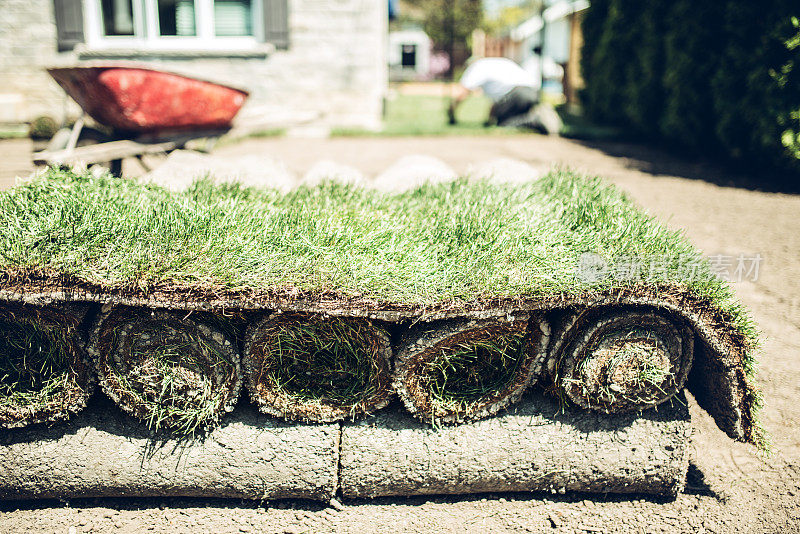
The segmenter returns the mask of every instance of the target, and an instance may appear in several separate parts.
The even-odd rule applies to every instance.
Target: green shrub
[[[679,0],[672,3],[668,11],[664,38],[665,54],[665,65],[663,79],[664,93],[663,114],[657,126],[664,137],[699,150],[708,150],[714,146],[713,136],[715,117],[710,84],[721,49],[719,40],[721,21],[718,5],[709,3],[697,3],[690,0]]]
[[[622,80],[623,75],[620,61],[617,61],[619,47],[612,37],[616,24],[618,10],[613,9],[614,0],[599,0],[592,3],[587,13],[584,24],[585,32],[585,42],[584,49],[594,51],[590,54],[584,54],[583,58],[584,72],[585,77],[593,81],[591,87],[587,87],[584,95],[590,116],[594,119],[612,123],[616,122],[615,117],[615,111],[621,103],[617,89]]]
[[[788,9],[788,2],[776,2],[776,6],[731,2],[725,14],[725,31],[729,42],[720,60],[717,71],[712,81],[712,90],[717,118],[715,135],[732,155],[762,162],[766,155],[782,154],[796,161],[800,158],[800,125],[798,121],[800,109],[800,64],[800,36],[797,17],[784,16]]]
[[[584,45],[582,64],[586,87],[582,95],[587,114],[594,119],[619,125],[639,134],[660,138],[698,151],[719,153],[751,163],[777,165],[800,171],[800,11],[792,0],[756,3],[745,0],[723,0],[719,2],[696,2],[689,0],[638,2],[631,0],[595,0],[583,19]]]
[[[41,139],[51,139],[58,129],[58,125],[52,117],[46,116],[39,116],[30,123],[29,130],[29,135],[31,138],[36,140]]]
[[[660,39],[663,29],[667,6],[659,2],[646,2],[635,4],[639,8],[638,19],[631,28],[631,33],[634,37],[631,41],[633,49],[626,65],[625,71],[623,96],[625,103],[623,108],[625,121],[638,133],[648,135],[652,134],[650,126],[659,121],[664,95],[662,80],[664,65],[664,48]]]

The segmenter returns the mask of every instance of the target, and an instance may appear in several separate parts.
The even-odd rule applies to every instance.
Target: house
[[[418,79],[424,79],[429,77],[430,73],[432,46],[432,41],[422,29],[412,28],[402,30],[390,31],[388,37],[388,51],[387,56],[390,72],[390,77],[395,80]]]
[[[43,69],[52,66],[130,61],[239,87],[250,91],[250,97],[240,116],[255,118],[311,116],[324,125],[379,129],[387,81],[386,44],[388,17],[387,1],[368,0],[3,0],[0,22],[0,114],[4,120],[29,121],[44,114],[59,120],[77,109]]]
[[[579,67],[579,56],[582,39],[580,27],[581,13],[589,7],[588,0],[557,0],[549,4],[540,16],[533,17],[513,29],[510,34],[511,42],[518,43],[516,60],[523,64],[536,59],[538,48],[545,59],[545,74],[547,74],[548,60],[563,67],[562,90],[569,103],[577,101],[576,89],[582,85]]]
[[[588,0],[555,0],[546,3],[547,7],[540,14],[526,20],[499,38],[480,35],[473,37],[473,55],[506,57],[533,71],[537,77],[541,76],[539,53],[544,57],[544,79],[560,84],[568,103],[577,101],[576,91],[582,84],[579,67],[580,49],[582,45],[582,36],[580,26],[582,12],[588,8],[589,4]]]

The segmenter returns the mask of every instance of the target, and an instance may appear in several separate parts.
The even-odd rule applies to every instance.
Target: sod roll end
[[[241,383],[239,354],[234,340],[212,321],[163,310],[139,309],[119,306],[101,313],[92,329],[89,350],[95,360],[103,391],[125,411],[143,421],[154,430],[167,428],[174,432],[187,435],[216,424],[223,415],[232,410],[238,398]]]
[[[394,387],[408,410],[420,419],[434,424],[445,423],[456,423],[490,416],[518,400],[524,391],[541,372],[544,364],[550,327],[544,319],[536,315],[519,315],[506,318],[483,320],[439,321],[414,327],[406,335],[397,350],[394,374]]]
[[[389,337],[384,330],[365,319],[349,319],[318,314],[274,313],[251,325],[246,336],[244,360],[246,383],[251,396],[262,412],[287,419],[316,422],[327,422],[362,416],[385,407],[392,397],[390,372],[392,353]]]
[[[694,333],[682,322],[653,309],[632,307],[603,307],[584,311],[581,316],[567,316],[568,326],[559,330],[553,351],[555,381],[567,398],[581,407],[608,413],[621,413],[645,409],[665,402],[683,388],[692,365],[694,349]]]
[[[84,408],[95,387],[96,380],[83,348],[83,341],[78,328],[84,311],[67,307],[53,307],[45,308],[13,304],[0,304],[0,428],[15,428],[37,423],[59,421]]]

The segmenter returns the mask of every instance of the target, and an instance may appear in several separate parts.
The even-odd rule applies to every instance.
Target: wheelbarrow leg
[[[147,164],[147,163],[144,159],[144,155],[139,153],[136,157],[140,164],[147,173],[151,172],[152,170],[151,166]]]
[[[70,152],[74,150],[77,145],[79,138],[85,122],[85,114],[81,114],[75,123],[70,134],[70,136],[65,149]]]

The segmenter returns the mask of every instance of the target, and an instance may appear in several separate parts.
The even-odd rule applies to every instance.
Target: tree
[[[797,0],[772,0],[766,3],[747,0],[721,0],[717,2],[682,0],[643,2],[639,0],[592,0],[583,20],[584,41],[582,67],[586,88],[581,94],[588,116],[600,121],[616,123],[640,135],[658,137],[697,152],[725,154],[754,169],[777,165],[793,171],[800,171],[800,18],[797,11]]]
[[[693,0],[674,0],[670,4],[665,20],[665,69],[663,77],[664,99],[660,129],[663,136],[702,154],[715,149],[716,142],[714,132],[717,117],[710,85],[726,44],[720,29],[723,9],[717,2],[697,2]]]
[[[433,42],[436,48],[446,53],[450,61],[447,76],[452,79],[455,67],[461,64],[466,59],[469,39],[472,33],[482,23],[483,10],[482,0],[414,0],[408,2],[423,11],[423,28]]]
[[[521,0],[517,3],[502,7],[494,17],[484,19],[482,26],[484,31],[489,35],[499,37],[504,35],[511,29],[522,23],[526,20],[540,13],[542,4],[542,0]]]

